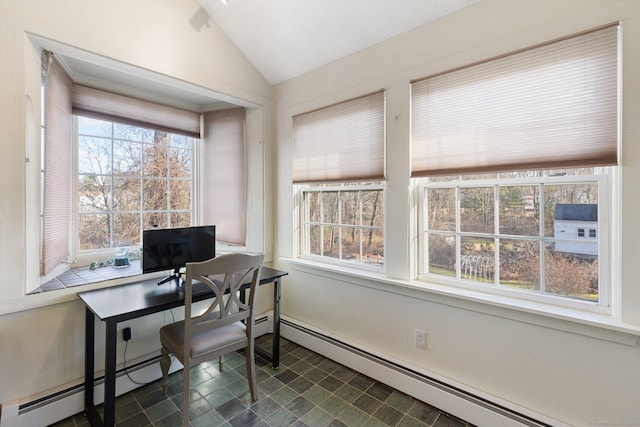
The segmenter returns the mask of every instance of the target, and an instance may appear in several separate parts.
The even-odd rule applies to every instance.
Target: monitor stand
[[[179,268],[175,268],[172,274],[158,282],[157,285],[159,286],[172,280],[176,280],[176,285],[179,289],[181,287],[180,282],[180,275]]]

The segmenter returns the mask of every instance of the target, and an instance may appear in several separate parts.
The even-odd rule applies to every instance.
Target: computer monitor
[[[207,260],[215,257],[215,225],[204,225],[178,228],[156,229],[143,230],[142,249],[142,272],[147,273],[172,270],[172,274],[166,279],[160,282],[160,284],[179,277],[179,271],[189,262],[197,262]]]

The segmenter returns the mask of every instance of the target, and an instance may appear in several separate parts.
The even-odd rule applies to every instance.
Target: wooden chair
[[[185,320],[172,323],[164,326],[160,329],[161,353],[160,363],[163,375],[163,392],[166,393],[169,368],[171,364],[170,354],[174,355],[183,365],[183,423],[185,427],[189,425],[190,375],[190,367],[218,357],[222,368],[222,355],[245,348],[246,367],[250,392],[253,402],[258,399],[254,354],[255,315],[254,309],[264,255],[237,253],[222,255],[210,260],[186,264],[186,278],[184,283],[185,301]],[[206,300],[209,304],[204,312],[192,317],[192,293],[193,285],[198,282],[205,283],[214,293],[213,299]],[[240,285],[250,283],[248,299],[244,303],[239,299]]]

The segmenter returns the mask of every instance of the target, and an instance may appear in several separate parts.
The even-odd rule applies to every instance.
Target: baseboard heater
[[[298,322],[282,318],[281,323],[281,332],[283,337],[312,350],[420,400],[424,401],[446,412],[477,425],[505,425],[538,427],[553,426],[565,426],[565,424],[525,409],[508,407],[493,400],[429,375],[399,364],[322,332],[303,325]],[[436,402],[432,399],[436,395]]]

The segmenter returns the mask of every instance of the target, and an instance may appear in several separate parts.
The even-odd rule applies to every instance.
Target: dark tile
[[[416,401],[409,411],[409,415],[427,424],[431,425],[436,419],[440,411],[434,407],[425,403],[420,401]]]
[[[300,396],[295,399],[285,406],[286,409],[299,418],[301,417],[313,408],[314,404],[312,403],[302,396]]]
[[[297,421],[297,417],[290,412],[286,410],[282,410],[276,412],[270,416],[265,420],[270,427],[289,427]]]
[[[123,420],[123,421],[116,423],[116,427],[146,427],[151,425],[151,421],[148,418],[145,413],[141,412],[136,414],[129,418]]]
[[[394,426],[403,418],[403,414],[395,409],[387,405],[383,404],[377,411],[373,413],[373,416],[389,426]]]
[[[260,417],[251,410],[247,410],[237,415],[228,422],[235,427],[253,427],[262,421]]]
[[[377,382],[365,391],[370,395],[383,402],[385,402],[389,396],[393,393],[393,389],[387,385]]]
[[[285,384],[287,384],[299,377],[299,374],[295,372],[288,369],[285,370],[273,376]]]
[[[316,367],[314,367],[308,371],[303,374],[305,378],[306,378],[315,383],[317,383],[329,375],[324,371]]]
[[[229,420],[245,410],[247,409],[246,405],[241,402],[237,397],[215,408],[220,414],[224,416],[225,419]]]
[[[178,426],[182,424],[182,415],[183,415],[181,411],[177,411],[153,423],[153,427],[173,427]]]
[[[336,378],[331,375],[329,375],[318,383],[321,386],[331,392],[334,392],[341,387],[344,383],[340,380]]]
[[[309,389],[314,385],[314,383],[303,377],[298,377],[289,383],[288,386],[298,393],[301,394],[308,390]]]
[[[353,402],[353,406],[354,406],[360,409],[364,412],[368,414],[372,414],[381,406],[381,402],[374,398],[366,394],[364,394],[359,397]]]
[[[262,418],[266,418],[283,407],[278,403],[269,397],[266,397],[261,399],[256,402],[251,406],[251,410],[255,413]]]
[[[353,378],[349,381],[349,384],[363,391],[365,391],[371,386],[375,383],[375,381],[369,377],[360,373]]]

